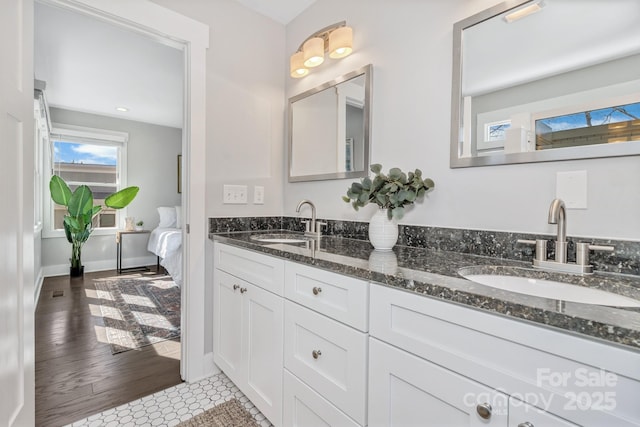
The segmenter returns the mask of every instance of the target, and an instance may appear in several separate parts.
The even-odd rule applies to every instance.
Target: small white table
[[[122,268],[122,244],[123,236],[130,234],[149,234],[151,230],[139,230],[141,231],[133,230],[129,231],[125,230],[117,230],[116,233],[117,259],[117,274],[120,274],[124,271],[139,271],[143,270],[145,271],[149,271],[148,267],[144,266],[134,267]]]

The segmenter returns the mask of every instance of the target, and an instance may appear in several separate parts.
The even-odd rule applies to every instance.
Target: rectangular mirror
[[[371,105],[372,66],[368,65],[358,70],[347,74],[293,97],[289,101],[289,182],[309,181],[363,177],[369,174],[369,157]]]
[[[579,2],[574,0],[510,0],[477,14],[454,25],[451,143],[451,168],[633,155],[640,154],[640,27],[637,21],[640,11],[640,3],[636,0],[619,0]]]

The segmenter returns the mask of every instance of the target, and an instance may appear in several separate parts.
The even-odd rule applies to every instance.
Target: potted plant
[[[70,271],[71,277],[78,277],[83,275],[83,268],[81,260],[81,252],[83,244],[87,241],[93,230],[92,220],[102,209],[101,205],[94,206],[92,190],[86,185],[79,186],[72,192],[66,182],[58,176],[54,175],[50,181],[50,191],[51,197],[54,202],[67,208],[67,213],[64,217],[63,225],[66,237],[72,247]],[[138,187],[132,186],[111,194],[105,200],[105,206],[115,209],[123,208],[133,201],[139,191]]]
[[[142,231],[143,229],[144,222],[141,220],[137,222],[136,221],[136,225],[135,230],[138,231]]]
[[[359,182],[354,182],[343,197],[344,202],[351,203],[355,211],[370,203],[376,203],[380,208],[377,213],[373,216],[369,226],[369,238],[375,249],[380,250],[391,250],[397,240],[398,234],[397,220],[403,217],[405,210],[405,206],[411,205],[416,201],[422,199],[425,193],[435,187],[434,181],[429,178],[423,179],[421,170],[417,169],[413,172],[404,173],[398,168],[391,168],[387,176],[382,171],[382,164],[372,164],[370,169],[375,175],[373,179],[366,177]]]

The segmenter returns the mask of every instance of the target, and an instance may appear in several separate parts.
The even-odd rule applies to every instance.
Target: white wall
[[[423,204],[416,206],[404,216],[402,223],[446,227],[549,233],[555,233],[555,228],[547,224],[548,207],[555,194],[556,173],[561,171],[584,170],[588,172],[588,210],[568,210],[568,234],[575,235],[640,240],[640,157],[630,157],[459,169],[449,169],[452,50],[452,28],[454,23],[495,4],[498,0],[438,0],[426,1],[404,0],[389,1],[381,0],[319,0],[287,26],[285,54],[290,55],[307,36],[326,25],[343,20],[354,28],[354,54],[342,60],[328,60],[304,78],[296,80],[287,77],[287,98],[369,63],[373,63],[373,96],[372,163],[381,163],[385,169],[398,166],[404,170],[419,168],[436,182],[436,188]],[[374,210],[366,209],[356,212],[340,199],[353,180],[284,184],[284,214],[295,216],[295,207],[300,199],[309,198],[316,203],[319,217],[368,221]]]
[[[177,193],[177,156],[181,151],[182,131],[180,129],[54,108],[51,109],[52,122],[125,132],[129,133],[127,160],[127,185],[135,185],[141,187],[137,196],[127,209],[127,215],[144,221],[145,229],[153,229],[158,225],[159,219],[156,208],[160,206],[173,206],[181,204],[181,195]],[[83,247],[82,260],[87,270],[116,268],[116,255],[115,235],[98,236],[94,233]],[[42,264],[46,274],[67,274],[71,248],[66,238],[42,238]],[[155,262],[155,257],[146,250],[147,235],[131,236],[123,248],[123,267],[139,261]],[[44,196],[48,196],[47,189]]]
[[[187,2],[180,0],[152,0],[157,3],[210,26],[210,45],[207,55],[207,148],[206,161],[209,166],[206,177],[206,213],[207,217],[232,216],[257,216],[280,215],[282,207],[282,182],[285,108],[284,91],[285,79],[288,75],[284,48],[285,32],[284,26],[245,7],[233,0],[200,0]],[[223,184],[248,184],[248,205],[222,205]],[[265,186],[265,205],[253,205],[253,185]]]

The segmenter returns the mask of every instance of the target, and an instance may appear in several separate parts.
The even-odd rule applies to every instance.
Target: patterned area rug
[[[176,338],[180,336],[180,289],[168,276],[151,278],[114,278],[94,280],[94,284],[101,303],[101,311],[107,336],[113,354],[119,353],[130,350],[138,350],[142,347],[162,341]]]
[[[232,399],[202,413],[190,419],[179,424],[177,427],[258,427],[258,425],[254,420],[251,415],[242,405],[237,399]]]

